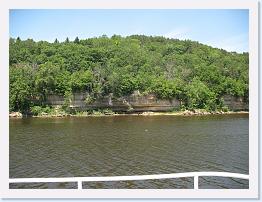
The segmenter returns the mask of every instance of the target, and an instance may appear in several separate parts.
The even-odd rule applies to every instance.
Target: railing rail
[[[96,177],[74,177],[52,178],[11,178],[9,179],[9,183],[39,183],[58,182],[77,182],[78,186],[78,189],[82,189],[82,182],[94,182],[101,181],[99,182],[108,181],[121,181],[140,180],[144,180],[165,179],[169,179],[180,178],[193,177],[194,181],[194,189],[198,189],[198,181],[199,177],[227,177],[243,179],[249,179],[249,175],[236,173],[224,172],[188,172],[186,173],[179,173],[165,174],[147,175],[125,176],[118,176]]]

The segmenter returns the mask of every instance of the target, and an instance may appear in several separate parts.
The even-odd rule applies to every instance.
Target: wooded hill
[[[44,104],[47,95],[54,94],[63,95],[68,99],[73,92],[80,92],[85,91],[89,92],[88,102],[111,93],[116,97],[128,95],[138,90],[143,94],[154,93],[159,99],[176,98],[182,101],[186,108],[203,108],[209,110],[215,110],[223,107],[222,95],[229,94],[235,96],[242,96],[248,102],[248,75],[249,53],[240,54],[210,47],[194,41],[186,40],[169,39],[162,37],[135,35],[124,37],[115,35],[110,38],[106,36],[81,40],[77,38],[72,42],[67,38],[63,43],[57,40],[53,43],[42,41],[36,42],[31,39],[23,41],[19,38],[15,39],[10,38],[9,57],[10,64],[9,68],[10,86],[9,103],[10,111],[28,111],[31,106]]]

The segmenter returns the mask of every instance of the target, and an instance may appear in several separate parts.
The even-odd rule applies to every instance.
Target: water
[[[101,176],[162,174],[197,171],[221,171],[248,174],[249,167],[248,162],[248,115],[216,115],[210,116],[177,117],[173,116],[126,116],[104,117],[60,118],[38,118],[10,119],[10,178],[49,177],[72,177]],[[82,188],[193,188],[193,178],[188,178],[175,179],[134,181],[112,182],[84,182]],[[213,177],[201,177],[199,181],[200,188],[248,188],[248,180]],[[76,183],[23,183],[21,184],[10,184],[10,188],[77,188]]]

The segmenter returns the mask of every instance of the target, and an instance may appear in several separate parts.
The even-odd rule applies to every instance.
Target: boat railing
[[[249,180],[249,175],[245,174],[234,173],[226,172],[187,172],[185,173],[179,173],[165,174],[145,175],[125,176],[121,176],[91,177],[75,177],[43,178],[11,178],[9,179],[9,183],[46,183],[73,182],[77,182],[78,186],[78,189],[82,189],[82,183],[85,182],[93,182],[118,181],[125,181],[146,180],[168,179],[183,178],[188,178],[193,177],[194,183],[194,188],[196,191],[199,187],[199,177],[225,177],[234,178],[245,179]]]

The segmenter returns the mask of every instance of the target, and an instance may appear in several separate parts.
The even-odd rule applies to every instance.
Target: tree
[[[54,43],[58,44],[56,43],[59,43],[58,39],[56,38],[54,42]]]
[[[216,104],[215,95],[207,86],[196,77],[193,80],[186,88],[187,104],[189,108],[193,108],[193,109],[197,108],[201,109],[205,108],[206,109],[210,109],[214,110],[216,108]]]
[[[79,44],[79,42],[80,42],[78,37],[76,37],[74,41],[74,43]]]
[[[92,73],[88,70],[84,71],[82,70],[80,71],[74,72],[71,76],[71,86],[73,91],[86,91],[91,92],[92,88],[93,81],[93,77]]]
[[[32,103],[33,97],[35,92],[34,91],[34,81],[33,79],[34,77],[32,69],[29,66],[25,65],[16,65],[18,66],[14,66],[10,67],[9,74],[10,89],[9,92],[9,109],[10,111],[14,111],[18,110],[19,111],[24,112],[28,110]]]
[[[36,72],[35,83],[36,91],[39,93],[41,101],[43,102],[45,101],[48,94],[53,94],[55,91],[55,76],[59,71],[59,67],[56,66],[49,62],[46,63],[41,65],[40,64],[38,71]]]
[[[65,43],[69,43],[70,42],[68,36],[65,41]]]

